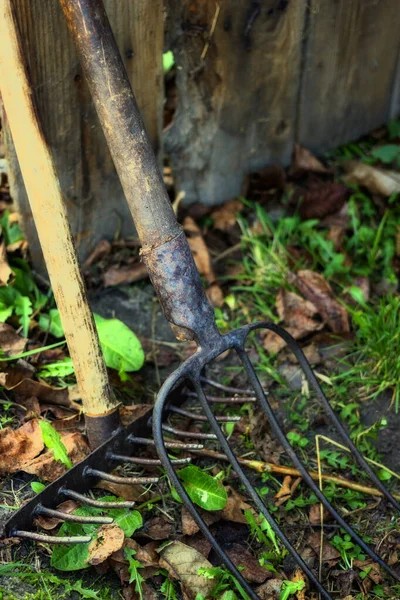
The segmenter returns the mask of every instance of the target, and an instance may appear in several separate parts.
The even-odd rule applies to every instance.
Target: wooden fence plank
[[[399,48],[400,8],[398,0],[310,0],[309,18],[306,32],[307,40],[304,60],[299,112],[298,137],[300,143],[314,152],[319,153],[355,139],[387,121],[392,116],[391,103],[392,91],[396,74],[396,66]]]
[[[173,121],[165,135],[165,147],[170,157],[178,189],[185,192],[187,202],[195,200],[208,204],[224,201],[240,193],[243,177],[246,173],[275,160],[287,162],[292,152],[300,71],[302,34],[306,3],[277,0],[252,1],[226,0],[185,0],[181,2],[169,1],[170,22],[175,25],[175,32],[169,32],[169,40],[175,55],[177,66],[178,105]],[[214,21],[216,23],[208,49],[206,45]]]
[[[82,79],[80,66],[66,28],[58,0],[15,0],[15,6],[31,76],[34,93],[44,131],[55,160],[80,256],[86,256],[101,237],[112,238],[119,228],[124,236],[134,231],[131,218],[86,86]],[[147,127],[155,147],[159,148],[162,117],[163,83],[162,62],[163,38],[163,0],[136,0],[132,2],[117,2],[106,0],[105,5],[122,55]],[[8,142],[8,153],[13,196],[21,213],[35,264],[39,261],[40,251],[29,206],[13,150]]]

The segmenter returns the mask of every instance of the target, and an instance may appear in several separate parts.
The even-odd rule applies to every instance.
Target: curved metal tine
[[[330,503],[312,479],[303,463],[297,456],[277,421],[275,416],[265,396],[261,385],[250,361],[244,349],[236,346],[236,350],[245,368],[250,382],[254,387],[255,392],[262,408],[268,419],[274,433],[292,461],[300,472],[302,478],[311,489],[323,505],[341,526],[357,543],[362,549],[369,556],[390,574],[396,581],[400,581],[400,576],[368,546],[356,532],[351,528]],[[201,394],[200,400],[204,406],[204,410],[210,415],[210,423],[218,438],[226,454],[229,447],[221,431],[217,422],[213,420],[213,416],[212,412],[208,406],[206,398],[200,386]],[[220,436],[217,432],[218,428],[220,431]]]
[[[125,508],[129,509],[135,507],[135,502],[131,501],[123,501],[119,502],[115,501],[105,502],[93,499],[68,488],[62,488],[59,490],[59,494],[70,498],[92,507],[108,509],[111,508]]]
[[[107,454],[110,459],[115,460],[122,462],[126,462],[134,464],[152,466],[162,466],[162,462],[158,459],[154,459],[138,457],[132,457],[111,453]],[[182,465],[191,463],[191,457],[186,457],[188,458],[174,459],[171,461],[173,465]]]
[[[68,521],[68,522],[90,524],[109,524],[113,523],[113,518],[109,517],[93,516],[84,516],[67,513],[63,511],[52,509],[47,508],[39,504],[34,511],[34,515],[41,515],[52,518],[55,518],[65,522]]]
[[[195,421],[207,422],[207,416],[203,415],[192,412],[173,405],[168,406],[169,411],[186,417]],[[216,415],[215,417],[218,422],[239,422],[241,419],[240,415],[228,416]]]
[[[163,424],[162,429],[167,432],[171,433],[179,437],[183,437],[187,438],[187,437],[196,439],[215,440],[217,439],[215,434],[211,433],[194,432],[190,431],[182,430]]]
[[[99,477],[98,478],[115,483],[130,484],[130,485],[143,484],[143,485],[156,483],[159,481],[160,477],[128,477],[118,476],[89,467],[85,467],[83,474],[85,476]]]
[[[271,323],[261,323],[259,327],[270,329],[280,336],[287,344],[297,359],[302,370],[305,375],[308,382],[317,396],[332,422],[337,429],[343,441],[348,447],[356,460],[373,482],[391,504],[395,508],[400,512],[400,504],[385,487],[356,447],[331,406],[315,376],[310,365],[303,352],[294,339],[289,333],[279,326]]]
[[[164,409],[167,399],[169,390],[167,388],[166,393],[160,392],[154,407],[152,420],[153,424],[153,435],[158,454],[171,482],[185,505],[205,537],[209,541],[221,560],[234,576],[251,600],[259,600],[259,596],[255,593],[212,534],[189,497],[176,473],[167,452],[168,444],[164,441],[162,425]],[[324,595],[325,600],[333,600],[329,595]]]
[[[18,530],[12,530],[9,535],[9,537],[16,537],[30,539],[39,542],[54,544],[69,544],[88,543],[92,540],[92,536],[65,536],[61,537],[45,535],[46,534],[40,534],[28,531]]]
[[[297,552],[287,537],[281,529],[267,509],[249,480],[245,474],[224,435],[211,410],[201,384],[199,380],[194,379],[192,380],[198,395],[198,397],[209,420],[211,426],[218,438],[224,452],[229,460],[240,480],[245,487],[247,492],[259,510],[263,515],[275,533],[292,556],[298,565],[311,581],[323,598],[327,600],[332,600],[331,597],[305,562]]]
[[[203,449],[205,447],[201,444],[193,444],[171,441],[169,440],[165,442],[165,447],[169,449],[194,450]],[[147,438],[137,437],[133,435],[128,435],[128,442],[135,443],[145,445],[150,445],[155,446],[155,441]]]

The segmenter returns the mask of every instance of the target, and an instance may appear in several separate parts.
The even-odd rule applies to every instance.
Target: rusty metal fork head
[[[197,351],[176,370],[166,381],[159,392],[153,413],[153,435],[157,451],[172,483],[203,533],[211,543],[220,558],[235,576],[250,598],[254,599],[258,597],[234,565],[210,531],[189,497],[173,467],[165,446],[163,422],[170,396],[178,385],[186,384],[193,389],[217,440],[257,509],[263,515],[286,548],[323,598],[329,600],[331,596],[299,554],[270,513],[240,465],[212,411],[204,383],[204,376],[207,365],[228,350],[236,353],[246,373],[248,382],[260,409],[267,418],[274,434],[300,473],[305,483],[309,486],[323,506],[369,557],[375,561],[396,580],[400,582],[400,577],[381,557],[376,554],[346,522],[331,504],[311,477],[303,463],[292,448],[279,424],[246,351],[245,345],[248,335],[253,331],[264,329],[272,330],[282,338],[293,352],[311,388],[315,393],[326,414],[357,462],[393,507],[400,511],[400,505],[384,486],[355,446],[330,405],[301,349],[292,337],[283,329],[275,324],[264,322],[251,324],[222,335],[217,330],[212,309],[205,297],[190,251],[182,234],[144,258],[167,317],[172,323],[178,338],[195,339],[198,345]]]

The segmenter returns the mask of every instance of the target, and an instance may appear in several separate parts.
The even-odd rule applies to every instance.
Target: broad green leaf
[[[61,571],[73,571],[83,569],[89,567],[87,563],[89,543],[84,544],[70,544],[66,545],[62,544],[54,546],[50,564],[54,568]],[[82,525],[74,523],[63,523],[58,533],[58,537],[83,535],[85,534]]]
[[[64,330],[61,321],[60,315],[58,309],[51,309],[48,314],[44,313],[40,315],[39,320],[39,326],[42,331],[48,332],[57,338],[64,337]]]
[[[221,483],[198,467],[193,465],[189,465],[177,473],[182,481],[185,488],[192,501],[204,509],[211,511],[221,510],[225,507],[227,500],[227,494],[225,489]]]
[[[45,421],[39,421],[39,423],[42,433],[44,443],[46,447],[53,450],[55,460],[59,461],[69,468],[72,468],[73,464],[68,456],[67,451],[61,439],[60,435],[52,426],[49,422]]]
[[[19,295],[15,301],[15,310],[16,314],[20,316],[19,322],[22,327],[24,337],[28,337],[30,321],[30,319],[32,312],[32,304],[30,299],[26,296]]]
[[[110,319],[98,318],[98,315],[94,315],[103,353],[107,366],[121,372],[129,372],[139,370],[143,365],[145,357],[140,341],[132,331],[121,321],[117,319]]]
[[[0,302],[0,322],[5,323],[7,320],[12,314],[14,310],[14,307],[12,306],[7,307],[4,303]]]
[[[237,596],[236,595],[232,590],[224,592],[225,593],[221,596],[221,600],[237,600]]]
[[[42,483],[37,481],[35,481],[30,484],[33,491],[38,494],[39,493],[44,490],[46,486]]]
[[[62,378],[66,377],[74,372],[74,367],[71,358],[66,357],[62,360],[54,363],[50,363],[46,365],[39,370],[39,375],[44,378],[49,377],[57,377]]]
[[[15,223],[10,224],[9,219],[9,210],[6,210],[0,219],[0,223],[5,242],[7,246],[17,242],[23,240],[23,234],[21,229],[17,223],[13,222]]]
[[[386,164],[392,163],[400,153],[400,145],[393,144],[384,145],[379,147],[374,150],[372,150],[371,155],[375,158]]]
[[[4,322],[13,314],[15,307],[15,302],[18,296],[18,292],[14,288],[10,286],[4,286],[0,288],[0,322]]]

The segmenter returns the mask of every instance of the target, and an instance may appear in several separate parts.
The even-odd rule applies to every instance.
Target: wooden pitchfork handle
[[[41,128],[35,107],[23,58],[17,25],[10,0],[0,0],[0,90],[13,140],[55,298],[60,314],[84,409],[90,444],[93,448],[107,439],[118,424],[119,418],[116,401],[111,389],[93,317],[89,305],[68,220],[67,213],[55,167]]]

